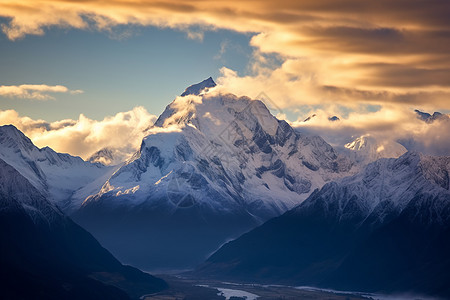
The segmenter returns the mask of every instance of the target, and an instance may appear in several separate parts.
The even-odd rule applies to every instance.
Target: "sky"
[[[340,136],[336,143],[348,142],[357,135],[372,134],[395,140],[408,139],[422,151],[432,154],[444,155],[450,153],[449,122],[445,120],[426,125],[415,117],[414,109],[450,113],[450,7],[449,1],[390,0],[370,1],[349,0],[287,1],[201,1],[77,0],[0,0],[0,124],[13,124],[23,131],[40,147],[46,146],[86,158],[100,148],[121,146],[125,152],[138,146],[144,129],[161,113],[168,104],[188,86],[212,76],[222,90],[253,98],[263,92],[270,97],[274,115],[315,134]],[[107,139],[108,134],[128,131],[135,132],[128,137]],[[337,115],[342,119],[339,124],[327,122],[328,116]],[[314,113],[319,116],[307,124],[301,120]]]

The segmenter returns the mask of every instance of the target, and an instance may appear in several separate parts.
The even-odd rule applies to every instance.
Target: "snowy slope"
[[[9,211],[22,210],[26,212],[32,221],[36,224],[51,224],[55,222],[61,222],[64,220],[64,216],[57,206],[45,199],[33,185],[16,170],[0,158],[0,189],[1,213],[8,213]]]
[[[296,209],[302,212],[309,206],[318,204],[313,200],[319,198],[326,202],[328,209],[327,214],[335,216],[343,221],[346,215],[354,217],[356,212],[360,218],[360,222],[384,222],[383,218],[389,213],[399,214],[413,201],[418,194],[422,194],[439,199],[430,209],[435,210],[433,214],[437,219],[431,220],[439,223],[441,219],[450,220],[443,208],[450,204],[449,180],[450,166],[450,157],[438,157],[428,156],[415,152],[408,152],[397,159],[382,159],[370,164],[361,172],[353,176],[345,178],[339,181],[325,185],[317,195],[312,195],[311,199]],[[346,210],[351,208],[354,212]]]
[[[397,158],[407,152],[407,149],[402,145],[395,141],[389,140],[379,140],[372,136],[368,135],[364,135],[357,138],[353,141],[349,143],[347,143],[341,151],[344,155],[348,156],[351,161],[358,163],[363,166],[371,162],[373,162],[381,158]]]
[[[12,166],[28,179],[30,183],[51,201],[55,203],[66,212],[70,212],[79,207],[84,199],[89,195],[98,191],[106,178],[110,176],[114,170],[114,168],[83,161],[81,158],[72,156],[67,154],[58,153],[47,147],[40,149],[35,146],[26,136],[12,125],[0,126],[0,158]]]

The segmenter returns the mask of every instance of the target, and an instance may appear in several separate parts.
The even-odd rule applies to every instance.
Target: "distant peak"
[[[422,119],[420,120],[426,121],[432,117],[429,113],[423,112],[419,110],[416,109],[415,112],[417,114],[417,118]]]
[[[449,118],[449,115],[443,114],[439,112],[435,112],[431,115],[430,113],[424,112],[421,111],[416,109],[415,112],[417,116],[417,118],[428,123],[432,123],[436,120],[440,120]]]
[[[317,116],[318,115],[314,114],[309,116],[302,122],[307,122],[311,120]]]
[[[336,121],[340,121],[340,118],[336,116],[330,116],[332,117],[328,117],[328,120],[333,122]]]
[[[200,83],[194,84],[186,88],[186,89],[181,95],[181,96],[194,95],[199,95],[203,90],[217,86],[216,85],[216,84],[212,78],[213,77],[209,77],[201,82]]]

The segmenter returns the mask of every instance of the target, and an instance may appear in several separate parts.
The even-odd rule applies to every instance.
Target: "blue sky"
[[[83,90],[84,93],[76,95],[61,93],[51,95],[56,99],[45,101],[0,97],[0,110],[13,109],[26,116],[53,121],[68,118],[76,119],[81,112],[91,118],[99,120],[106,116],[129,110],[136,106],[144,106],[149,112],[157,115],[161,113],[167,104],[183,91],[189,85],[200,81],[210,76],[217,78],[221,67],[225,66],[244,74],[248,73],[247,66],[253,50],[249,44],[250,34],[242,34],[226,30],[219,30],[212,32],[205,32],[202,40],[189,38],[185,32],[169,29],[161,29],[154,27],[126,27],[114,29],[114,33],[71,29],[49,29],[44,36],[28,36],[22,40],[10,41],[4,34],[0,35],[0,79],[1,85],[37,84],[62,85],[74,90]],[[123,33],[129,34],[124,39],[117,36]]]

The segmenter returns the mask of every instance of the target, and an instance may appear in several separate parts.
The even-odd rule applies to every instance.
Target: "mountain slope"
[[[285,122],[276,119],[261,101],[229,95],[200,94],[197,87],[192,89],[196,93],[176,98],[165,110],[150,129],[138,153],[108,179],[100,192],[86,200],[82,207],[73,217],[97,236],[105,245],[122,259],[148,268],[170,264],[176,267],[187,267],[201,261],[224,242],[272,217],[277,216],[301,202],[316,188],[331,180],[351,174],[352,163],[340,156],[321,137],[307,137],[297,133]],[[124,238],[117,239],[108,231],[112,228]],[[148,258],[148,253],[152,253],[153,260]],[[136,244],[140,247],[129,247]]]
[[[78,157],[74,157],[68,154],[58,153],[47,147],[40,149],[33,144],[30,139],[12,125],[0,126],[0,158],[15,168],[20,173],[29,180],[29,182],[51,201],[57,204],[65,212],[69,213],[80,207],[83,200],[89,195],[98,191],[106,179],[114,172],[114,168],[87,162]]]
[[[224,246],[210,257],[197,271],[197,275],[227,279],[308,285],[331,288],[376,292],[415,292],[450,297],[450,277],[447,270],[450,265],[450,196],[449,185],[450,157],[429,157],[416,153],[407,153],[397,159],[382,159],[370,164],[359,174],[325,185],[322,189],[315,192],[299,206],[279,217],[275,218]]]
[[[50,202],[24,177],[0,158],[0,284],[3,299],[129,299],[130,294],[134,299],[143,294],[149,293],[163,289],[166,285],[163,281],[130,267],[123,266],[88,233],[65,216],[55,205]]]

